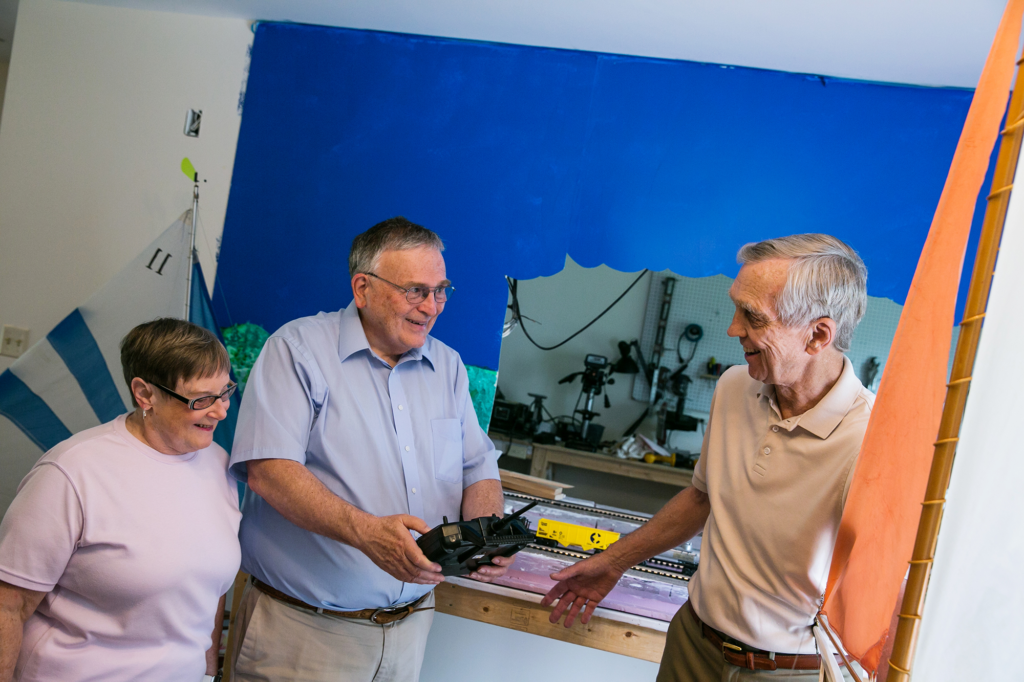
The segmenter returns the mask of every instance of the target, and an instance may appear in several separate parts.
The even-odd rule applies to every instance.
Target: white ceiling
[[[975,87],[1006,0],[429,0],[77,0],[96,4],[254,20],[280,20],[481,40],[711,62],[897,83]],[[16,6],[17,0],[0,0],[0,7]],[[3,31],[0,11],[0,38],[9,38]]]

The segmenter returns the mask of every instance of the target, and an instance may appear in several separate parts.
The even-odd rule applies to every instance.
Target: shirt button
[[[779,428],[778,426],[773,426],[772,429],[773,432],[778,432]]]
[[[410,446],[405,446],[405,451],[410,451]]]
[[[412,488],[411,491],[414,494],[416,494],[417,491],[416,488]]]
[[[404,409],[402,405],[400,405],[399,404],[398,408],[401,412]]]
[[[771,451],[770,447],[766,447],[762,450],[765,455],[769,455]]]

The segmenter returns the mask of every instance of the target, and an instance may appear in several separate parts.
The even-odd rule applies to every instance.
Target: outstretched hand
[[[617,567],[602,553],[579,562],[549,576],[559,582],[542,598],[541,605],[547,606],[558,600],[557,604],[549,617],[550,623],[558,623],[562,615],[568,610],[564,625],[568,628],[572,626],[581,610],[580,620],[584,624],[588,623],[599,602],[614,588],[624,571]]]
[[[441,566],[428,560],[411,535],[410,530],[425,534],[431,530],[423,520],[411,515],[400,514],[391,516],[379,517],[371,516],[361,542],[357,548],[365,554],[380,568],[400,581],[418,584],[440,584],[443,580]]]

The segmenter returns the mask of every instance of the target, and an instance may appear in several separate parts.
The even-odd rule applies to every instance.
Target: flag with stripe
[[[221,329],[214,317],[212,303],[200,263],[196,260],[193,266],[189,321],[214,333],[222,345],[226,345]],[[231,399],[227,416],[218,426],[214,433],[214,441],[229,452],[233,441],[239,406],[240,392],[236,392]],[[231,375],[231,380],[237,382],[233,369]]]
[[[188,286],[191,211],[187,211],[87,301],[65,317],[52,331],[27,350],[10,368],[0,373],[0,494],[0,514],[7,509],[22,478],[43,453],[75,433],[109,421],[131,409],[131,398],[121,370],[119,342],[135,325],[161,317],[183,317]],[[199,264],[193,268],[190,319],[220,336]],[[215,431],[216,441],[226,447],[230,447],[234,418],[237,414],[237,399],[233,399],[228,419]]]

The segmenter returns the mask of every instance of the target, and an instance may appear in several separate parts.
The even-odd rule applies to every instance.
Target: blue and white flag
[[[131,398],[123,378],[119,349],[120,340],[136,325],[161,317],[183,317],[188,283],[191,210],[187,211],[133,261],[25,353],[0,377],[0,515],[7,509],[22,478],[43,453],[75,433],[111,420],[130,410]],[[212,315],[205,283],[197,263],[193,270],[192,303],[189,318],[221,336]],[[229,448],[238,404],[233,399],[228,419],[215,432],[217,442]]]

